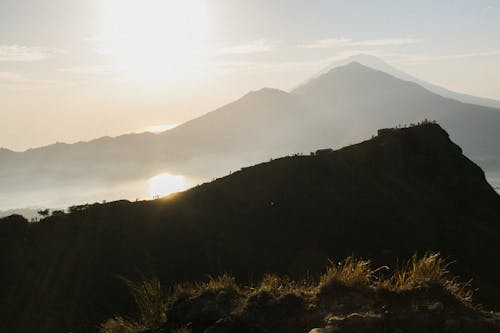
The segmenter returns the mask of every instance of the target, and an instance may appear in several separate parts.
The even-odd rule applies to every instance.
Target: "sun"
[[[177,192],[184,190],[186,185],[185,181],[185,177],[180,175],[173,175],[168,173],[164,173],[153,177],[149,179],[149,192],[150,196],[154,198],[158,197],[162,197],[172,193]]]
[[[177,79],[197,72],[198,63],[203,57],[208,48],[209,26],[205,0],[101,0],[101,31],[95,39],[100,44],[98,51],[113,57],[115,64],[128,74],[136,78],[152,80],[160,78],[165,79],[173,78]]]

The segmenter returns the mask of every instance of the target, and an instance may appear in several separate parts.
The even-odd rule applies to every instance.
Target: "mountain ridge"
[[[83,182],[100,182],[107,187],[110,182],[116,184],[133,179],[146,179],[165,172],[185,176],[201,182],[226,174],[230,171],[278,156],[300,152],[305,153],[333,144],[335,148],[355,142],[374,133],[377,128],[387,125],[409,124],[425,118],[434,119],[445,126],[453,137],[470,157],[481,165],[488,173],[500,171],[500,139],[497,132],[500,127],[500,110],[463,103],[437,95],[414,83],[403,81],[390,75],[359,64],[334,69],[297,90],[290,93],[272,88],[266,88],[252,92],[224,106],[170,130],[157,134],[148,133],[125,135],[115,139],[104,138],[85,143],[36,149],[27,153],[8,154],[0,160],[2,167],[0,179],[6,197],[9,193],[19,193],[19,183],[30,184],[34,193],[44,202],[47,195],[38,189],[48,186],[39,179],[50,179],[52,188],[68,185],[77,187]],[[48,205],[57,206],[75,204],[56,202]],[[95,200],[114,199],[102,196]],[[36,201],[28,205],[38,205]]]
[[[491,98],[475,96],[463,93],[453,91],[435,84],[430,83],[406,73],[390,65],[381,59],[375,56],[361,53],[353,56],[338,60],[331,64],[308,80],[298,86],[301,86],[334,68],[347,64],[354,61],[358,62],[363,65],[386,73],[405,81],[412,81],[432,92],[442,96],[460,101],[469,104],[480,105],[493,108],[500,108],[500,101]]]

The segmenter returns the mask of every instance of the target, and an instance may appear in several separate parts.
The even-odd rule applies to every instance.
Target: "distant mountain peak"
[[[288,95],[288,93],[282,90],[274,88],[266,87],[253,91],[248,92],[247,94],[243,96],[243,98],[253,96],[274,95]]]
[[[344,65],[336,67],[331,69],[328,73],[337,70],[360,70],[377,71],[379,71],[371,67],[367,66],[362,63],[358,61],[354,60]]]
[[[464,103],[474,104],[479,105],[496,108],[500,108],[500,101],[488,98],[479,97],[457,92],[451,91],[445,88],[425,81],[409,74],[389,64],[381,58],[368,54],[362,53],[351,56],[335,61],[302,84],[297,87],[300,87],[327,73],[336,68],[342,67],[351,63],[356,62],[366,67],[383,72],[399,79],[412,82],[417,84],[434,93],[446,98],[451,98]]]

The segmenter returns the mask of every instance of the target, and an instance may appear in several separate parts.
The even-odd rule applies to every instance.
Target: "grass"
[[[218,293],[218,292],[223,291],[229,292],[238,290],[240,288],[236,282],[234,277],[228,274],[223,274],[222,276],[214,277],[209,276],[208,282],[202,283],[196,286],[199,291]]]
[[[127,320],[120,316],[108,320],[101,326],[100,333],[133,333],[138,332],[146,328],[156,329],[166,322],[166,298],[159,280],[155,278],[145,280],[139,283],[135,283],[127,279],[122,278],[134,299],[138,309],[139,316],[137,320]]]
[[[226,273],[220,276],[215,277],[209,276],[208,281],[200,282],[178,284],[169,290],[168,295],[168,304],[174,303],[180,299],[197,297],[207,293],[213,294],[217,294],[222,291],[229,293],[239,293],[241,290],[234,277]]]
[[[318,287],[318,290],[320,294],[328,293],[339,287],[345,287],[359,289],[365,288],[370,286],[373,279],[373,272],[370,267],[370,261],[361,259],[351,256],[338,263],[335,263],[331,261],[325,273],[321,276]]]
[[[225,292],[231,302],[238,300],[237,304],[244,304],[249,297],[257,293],[265,292],[277,297],[293,293],[305,298],[320,295],[324,296],[329,295],[340,288],[360,291],[375,290],[384,290],[396,293],[405,294],[409,291],[416,291],[435,287],[440,288],[465,305],[471,305],[473,293],[470,288],[470,283],[462,283],[455,277],[451,276],[448,269],[451,263],[441,257],[439,253],[427,253],[420,258],[415,255],[401,266],[397,268],[387,277],[374,275],[384,267],[372,270],[370,261],[351,256],[340,262],[336,263],[331,261],[325,272],[318,281],[305,281],[298,283],[287,278],[271,274],[265,274],[259,284],[252,286],[239,286],[234,277],[227,274],[216,277],[209,277],[206,282],[185,283],[177,285],[164,293],[157,277],[137,284],[125,279],[124,280],[137,304],[139,312],[139,318],[135,321],[129,321],[119,316],[105,322],[101,328],[101,333],[134,333],[147,328],[157,329],[168,320],[166,315],[168,308],[175,306],[176,302],[190,301],[205,295],[217,296],[221,292]],[[171,333],[189,333],[188,328],[178,328]]]
[[[139,283],[135,283],[127,279],[123,279],[130,291],[137,305],[139,312],[139,322],[148,327],[157,327],[166,321],[166,298],[162,288],[160,282],[157,278],[152,278]]]
[[[421,258],[419,258],[415,255],[400,268],[395,271],[391,279],[392,285],[398,290],[405,290],[428,286],[435,284],[440,284],[446,277],[449,273],[448,269],[449,263],[444,259],[440,257],[439,253],[427,253]]]
[[[440,257],[440,253],[426,253],[421,259],[415,255],[400,268],[395,271],[392,276],[386,284],[389,288],[395,291],[405,291],[426,288],[433,286],[440,286],[460,301],[464,303],[472,303],[473,292],[470,288],[470,281],[463,283],[459,281],[457,277],[451,276],[448,269],[452,262]]]

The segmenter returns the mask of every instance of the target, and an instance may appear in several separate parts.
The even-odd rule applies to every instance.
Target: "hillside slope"
[[[35,224],[26,224],[21,217],[0,220],[0,267],[4,273],[0,278],[2,331],[29,331],[50,332],[81,328],[85,331],[117,313],[130,313],[133,308],[132,300],[118,277],[141,278],[141,274],[157,274],[164,284],[203,278],[208,274],[232,273],[243,281],[271,272],[298,277],[305,271],[315,275],[322,270],[328,258],[341,258],[353,254],[373,259],[375,264],[393,267],[397,258],[407,258],[415,252],[438,251],[457,260],[454,268],[460,275],[474,278],[474,286],[482,288],[477,299],[491,306],[500,305],[500,294],[496,284],[500,276],[500,270],[494,264],[500,241],[500,198],[487,182],[481,169],[461,153],[461,149],[450,140],[447,133],[437,124],[425,125],[392,131],[356,145],[314,155],[286,157],[244,169],[231,175],[161,200],[132,203],[125,201],[72,208],[71,214],[53,216]]]

